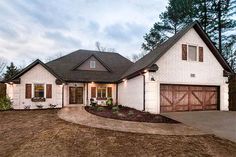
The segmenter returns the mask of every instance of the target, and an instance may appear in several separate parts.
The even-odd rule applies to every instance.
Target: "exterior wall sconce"
[[[151,81],[155,81],[155,80],[154,76],[151,76]]]

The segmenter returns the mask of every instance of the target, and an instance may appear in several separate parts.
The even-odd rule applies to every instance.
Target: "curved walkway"
[[[78,106],[80,107],[68,107],[64,108],[59,111],[58,110],[58,115],[61,119],[74,123],[91,127],[99,128],[117,131],[136,133],[152,134],[169,135],[200,135],[207,134],[197,129],[185,125],[180,123],[178,124],[153,123],[139,122],[135,122],[118,120],[107,118],[102,117],[91,114],[86,111],[83,106]]]

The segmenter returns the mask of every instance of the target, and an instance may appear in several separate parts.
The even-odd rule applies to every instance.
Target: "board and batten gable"
[[[107,71],[107,69],[99,62],[101,61],[99,61],[93,56],[92,56],[88,59],[77,68],[77,70],[81,70],[96,71]],[[93,61],[95,62],[95,68],[90,68],[90,62]]]
[[[159,68],[156,74],[158,98],[157,100],[158,110],[157,112],[159,113],[160,105],[160,84],[166,84],[201,85],[220,86],[220,110],[228,110],[228,83],[227,85],[228,78],[223,76],[223,68],[209,49],[205,43],[194,29],[192,28],[171,47],[156,63]],[[197,46],[203,47],[203,62],[195,61],[182,60],[182,44],[192,45]],[[150,112],[156,110],[155,103],[152,103],[150,108]]]
[[[43,105],[43,108],[48,108],[50,104],[57,104],[56,108],[57,107],[62,107],[62,86],[55,83],[56,78],[40,64],[37,64],[32,68],[20,77],[21,81],[20,84],[7,85],[7,92],[8,96],[12,99],[13,103],[13,108],[16,109],[24,109],[26,105],[27,107],[29,104],[31,109],[37,108],[37,106],[35,106],[40,104]],[[26,99],[25,94],[26,96],[26,84],[30,84],[32,85],[32,89],[31,94],[32,92],[32,97],[34,97],[34,84],[44,84],[44,96],[47,100],[44,102],[32,102],[31,99]],[[51,84],[52,86],[52,98],[46,98],[46,84]]]

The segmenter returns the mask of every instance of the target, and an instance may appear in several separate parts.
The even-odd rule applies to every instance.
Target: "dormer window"
[[[204,60],[204,56],[203,47],[199,46],[190,45],[184,44],[182,44],[182,60],[193,62],[203,62]]]
[[[192,45],[188,45],[188,60],[191,61],[197,61],[197,47]]]
[[[90,67],[91,69],[95,69],[96,67],[96,61],[90,61]]]

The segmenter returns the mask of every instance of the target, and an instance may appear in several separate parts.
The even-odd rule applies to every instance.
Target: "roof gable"
[[[194,22],[183,29],[173,36],[171,37],[152,51],[136,62],[124,73],[121,79],[134,75],[134,73],[138,73],[143,70],[150,67],[157,61],[184,35],[192,28],[196,29],[195,30],[199,35],[205,43],[221,65],[224,69],[230,72],[234,72],[219,52],[210,39],[207,35],[203,30],[199,23],[196,21]]]
[[[84,60],[83,60],[78,64],[74,67],[73,68],[72,70],[81,70],[96,71],[107,71],[112,72],[112,71],[109,67],[108,65],[107,65],[100,59],[94,54],[93,54],[87,58]],[[95,61],[96,66],[94,67],[96,68],[92,69],[90,67],[90,61]]]
[[[71,82],[92,82],[90,81],[99,82],[115,82],[119,80],[122,75],[133,63],[129,60],[117,53],[109,52],[102,52],[90,50],[79,50],[73,52],[58,59],[46,63],[46,65],[55,71],[64,81]],[[77,70],[78,66],[79,67],[88,60],[93,57],[100,62],[103,67],[105,67],[106,71]]]
[[[41,61],[38,59],[36,60],[32,63],[22,70],[17,74],[10,79],[11,81],[19,78],[26,73],[31,69],[37,65],[39,64],[43,67],[54,76],[61,81],[63,80],[51,69],[45,64]]]

